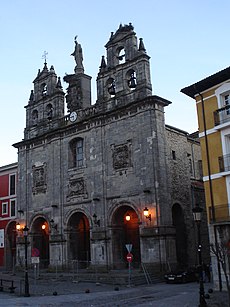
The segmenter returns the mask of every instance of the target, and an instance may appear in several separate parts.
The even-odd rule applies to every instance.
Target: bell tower
[[[142,38],[140,38],[138,45],[136,34],[131,23],[128,25],[120,26],[114,35],[113,31],[108,42],[105,46],[107,53],[107,62],[103,55],[97,79],[97,104],[102,105],[104,108],[109,109],[114,106],[124,105],[129,103],[152,95],[152,87],[150,77],[150,66],[149,61],[150,57],[147,55]]]
[[[57,77],[53,66],[51,66],[50,71],[47,67],[46,59],[44,65],[42,72],[39,69],[37,76],[33,82],[34,84],[34,88],[31,92],[28,104],[25,108],[26,108],[26,127],[24,133],[24,139],[29,139],[41,135],[51,129],[57,128],[59,125],[59,121],[64,115],[64,91],[63,93],[60,77]]]

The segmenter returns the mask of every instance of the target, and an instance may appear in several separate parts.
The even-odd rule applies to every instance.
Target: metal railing
[[[227,105],[223,107],[214,111],[214,120],[215,126],[225,123],[230,121],[230,105]]]
[[[70,260],[61,266],[59,262],[53,264],[46,268],[42,268],[42,261],[35,267],[34,263],[29,265],[30,277],[34,276],[34,280],[42,278],[51,278],[54,280],[65,279],[69,279],[75,282],[90,282],[110,284],[129,284],[131,277],[132,283],[139,284],[152,283],[150,276],[151,272],[146,264],[145,266],[145,270],[143,270],[143,265],[139,262],[139,268],[137,268],[137,264],[134,262],[130,263],[124,262],[122,267],[118,269],[109,268],[103,264],[103,266],[96,262],[86,261]],[[146,278],[146,272],[148,268],[148,281]],[[117,266],[121,265],[120,261]]]
[[[41,120],[37,123],[25,129],[25,138],[33,137],[41,135],[44,133],[51,131],[70,125],[69,117],[70,115],[68,114],[61,118],[53,118],[49,120],[48,118]],[[84,109],[77,110],[78,118],[81,121],[87,118],[89,118],[95,115],[99,112],[99,108],[96,106],[91,106],[87,108],[83,110]]]
[[[225,172],[230,171],[230,154],[228,154],[226,155],[221,156],[218,158],[219,162],[219,166],[220,172]]]
[[[213,208],[209,207],[209,214],[210,222],[225,222],[230,221],[230,204],[226,204],[222,205],[215,205],[215,221],[213,218],[212,209]]]

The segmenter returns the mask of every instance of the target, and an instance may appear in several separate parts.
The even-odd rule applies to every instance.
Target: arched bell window
[[[41,91],[43,96],[47,95],[47,84],[45,83],[44,82],[41,86]]]
[[[109,78],[107,82],[107,88],[109,93],[111,97],[114,97],[116,93],[116,91],[115,80],[113,78]]]
[[[125,49],[122,47],[123,48],[119,48],[118,51],[118,56],[119,64],[121,64],[125,63]]]
[[[37,110],[33,110],[32,115],[33,126],[34,125],[36,125],[38,120],[38,111]]]
[[[50,120],[52,119],[53,115],[53,108],[52,104],[48,104],[46,107],[46,111],[47,119]]]
[[[127,75],[127,77],[128,87],[132,90],[134,90],[135,89],[137,85],[136,73],[133,69],[129,71]]]

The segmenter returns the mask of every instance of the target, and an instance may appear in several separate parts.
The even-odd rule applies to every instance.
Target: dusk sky
[[[38,69],[42,69],[44,62],[42,55],[44,51],[48,52],[47,61],[49,69],[52,64],[57,74],[62,80],[63,89],[67,89],[67,84],[63,80],[65,73],[70,74],[74,73],[75,62],[71,54],[74,49],[74,37],[78,34],[78,41],[83,49],[85,73],[92,76],[92,103],[96,102],[96,79],[102,55],[106,55],[105,45],[109,39],[111,32],[115,32],[121,24],[127,24],[132,23],[138,38],[143,38],[147,53],[150,57],[152,86],[154,95],[160,96],[171,101],[171,105],[165,108],[166,123],[190,133],[198,129],[195,101],[180,93],[181,89],[225,68],[230,66],[229,57],[230,53],[229,24],[230,0],[201,0],[185,1],[179,0],[141,0],[111,1],[45,0],[36,1],[26,0],[8,0],[1,3],[0,18],[0,32],[1,36],[0,51],[0,96],[1,114],[0,119],[1,139],[0,166],[17,162],[17,150],[11,145],[22,140],[25,126],[25,110]]]

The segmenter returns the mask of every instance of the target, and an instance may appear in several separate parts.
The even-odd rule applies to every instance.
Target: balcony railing
[[[226,123],[226,122],[230,122],[230,105],[227,105],[215,111],[214,112],[214,120],[215,126]]]
[[[226,205],[215,205],[214,209],[215,211],[215,219],[214,221],[212,209],[213,208],[209,207],[209,218],[211,223],[216,222],[230,222],[230,205],[228,204],[224,204]]]
[[[226,154],[228,155],[221,156],[218,158],[219,162],[219,166],[220,172],[225,172],[230,171],[230,154]]]

